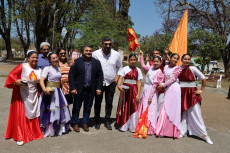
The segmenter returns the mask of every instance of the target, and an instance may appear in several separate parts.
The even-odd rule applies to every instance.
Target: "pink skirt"
[[[168,116],[165,110],[165,108],[164,104],[163,104],[157,124],[156,129],[156,135],[158,136],[162,136],[171,137],[179,139],[180,133],[179,129],[170,121]]]

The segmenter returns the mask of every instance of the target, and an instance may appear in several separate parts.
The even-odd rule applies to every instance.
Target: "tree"
[[[145,36],[140,38],[140,46],[144,53],[145,51],[145,54],[152,54],[152,51],[157,50],[161,52],[162,55],[163,53],[165,48],[167,48],[171,40],[172,36],[172,34],[161,34],[157,32],[156,32],[151,36]],[[158,29],[157,31],[159,31]]]
[[[28,1],[20,0],[16,0],[18,1],[13,0],[14,5],[13,9],[13,13],[14,19],[13,21],[15,24],[17,32],[18,35],[22,46],[24,50],[24,54],[26,55],[26,53],[31,43],[30,37],[31,29],[31,21],[29,17],[29,13],[28,11],[30,10],[30,6]]]
[[[120,11],[124,9],[120,8],[118,12],[114,13],[116,8],[115,6],[114,8],[114,2],[116,1],[102,0],[93,0],[92,2],[92,6],[89,7],[87,12],[83,15],[81,24],[78,24],[79,28],[79,30],[80,38],[76,39],[76,44],[77,44],[79,48],[85,45],[86,44],[91,44],[95,50],[101,46],[101,41],[102,37],[107,36],[113,39],[113,48],[118,49],[118,47],[123,46],[128,43],[127,42],[127,36],[126,27],[131,26],[130,23],[131,23],[130,18],[126,18],[127,13],[126,15],[120,12],[127,12],[127,7],[124,11]],[[124,5],[125,4],[119,2],[120,7]],[[121,13],[122,15],[126,16],[121,18]]]
[[[209,64],[207,63],[209,63],[207,59],[212,60],[219,60],[221,57],[220,53],[218,50],[222,48],[224,48],[224,46],[222,43],[220,36],[207,30],[203,30],[198,28],[194,30],[192,30],[190,31],[188,47],[192,53],[201,56],[201,67],[202,73],[204,70],[204,66]]]
[[[12,16],[12,7],[13,5],[11,0],[1,0],[0,3],[0,34],[1,34],[3,39],[4,39],[7,52],[7,59],[13,59],[11,44],[11,32]]]
[[[61,9],[60,7],[57,15],[57,19],[55,23],[55,39],[54,39],[56,46],[55,44],[56,49],[59,47],[65,48],[69,50],[72,48],[72,43],[74,40],[76,36],[76,35],[79,31],[79,25],[82,24],[84,14],[88,14],[87,13],[89,9],[88,8],[92,6],[92,1],[90,0],[87,1],[83,0],[70,0],[70,1],[63,3]],[[63,30],[67,31],[63,34]]]
[[[209,65],[210,59],[208,58],[203,58],[199,57],[195,59],[194,62],[200,65],[201,65],[201,71],[204,72],[205,65],[207,65],[207,69],[208,67],[208,63]],[[209,71],[209,70],[208,69],[208,71]]]
[[[162,24],[162,28],[161,31],[166,34],[173,34],[176,30],[180,21],[178,18],[172,18],[168,20],[163,20]]]
[[[229,0],[211,0],[213,1],[207,0],[199,0],[195,1],[189,1],[189,21],[191,27],[198,27],[202,29],[206,29],[220,36],[221,40],[225,47],[218,49],[220,53],[224,63],[226,77],[230,78],[230,52],[227,51],[227,48],[228,38],[230,34],[230,7]],[[181,16],[181,15],[184,11],[186,7],[185,5],[188,1],[186,0],[172,0],[172,4],[171,11],[174,15],[178,15]],[[160,7],[166,8],[167,6],[167,2],[158,0],[157,3]],[[163,10],[161,14],[164,14]],[[161,9],[164,10],[166,9]]]

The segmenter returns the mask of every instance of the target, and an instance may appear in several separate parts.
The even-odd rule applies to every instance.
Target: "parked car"
[[[212,68],[211,72],[217,72],[224,73],[224,70],[220,68]]]

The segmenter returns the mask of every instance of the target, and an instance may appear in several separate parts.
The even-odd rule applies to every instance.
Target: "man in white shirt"
[[[97,50],[93,52],[92,56],[97,59],[101,62],[104,78],[103,82],[102,93],[101,95],[97,95],[95,96],[94,113],[95,114],[94,118],[96,123],[95,125],[95,129],[99,130],[100,128],[100,117],[101,105],[103,98],[103,94],[105,91],[105,104],[106,102],[105,111],[105,117],[106,123],[105,121],[105,126],[108,130],[112,130],[112,128],[110,124],[110,118],[112,110],[113,104],[112,106],[114,94],[118,79],[117,73],[122,67],[122,63],[120,55],[116,50],[111,49],[112,45],[112,41],[109,37],[104,37],[102,40],[102,49]]]

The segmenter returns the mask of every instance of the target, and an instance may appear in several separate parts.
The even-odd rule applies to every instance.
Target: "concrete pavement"
[[[70,153],[74,152],[79,153],[99,153],[118,152],[125,153],[134,152],[147,153],[151,152],[162,153],[195,153],[230,153],[230,100],[226,99],[227,95],[225,90],[212,88],[206,88],[206,91],[202,95],[203,100],[202,103],[202,111],[205,123],[206,124],[208,133],[215,145],[210,145],[197,137],[185,137],[178,140],[170,138],[157,138],[154,136],[148,136],[147,139],[141,139],[133,138],[131,132],[120,132],[113,127],[112,131],[107,130],[102,124],[100,130],[96,130],[91,126],[89,132],[85,132],[81,129],[80,134],[73,131],[63,136],[44,138],[41,140],[32,141],[22,146],[18,146],[14,140],[5,140],[4,135],[8,118],[12,90],[3,87],[6,79],[5,75],[16,66],[15,65],[7,64],[0,62],[0,113],[1,111],[0,120],[0,153],[15,153],[36,153],[45,152],[57,153],[61,152]],[[112,117],[115,118],[116,110],[119,96],[119,92],[116,92],[114,99]],[[103,101],[101,115],[104,116],[105,103]],[[91,117],[92,122],[93,110],[92,108]],[[72,106],[70,106],[70,110],[72,110]]]

